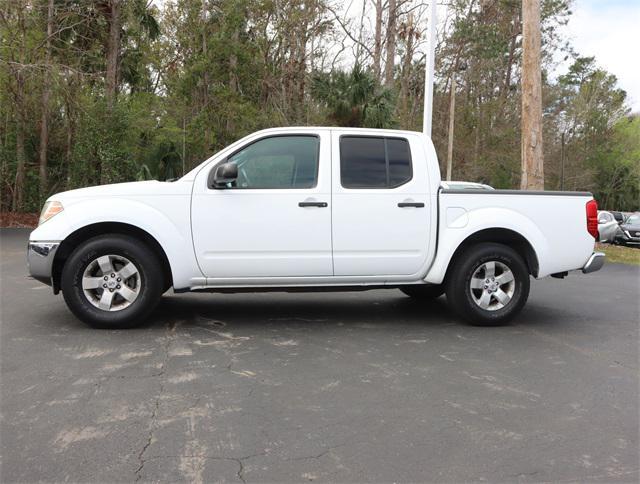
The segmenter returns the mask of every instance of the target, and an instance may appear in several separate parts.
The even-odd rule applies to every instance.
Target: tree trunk
[[[238,49],[239,35],[239,29],[235,28],[231,37],[232,45],[232,52],[229,58],[229,89],[231,93],[236,94],[238,91],[239,85],[237,72],[238,58],[235,50]],[[226,131],[228,135],[232,134],[235,128],[234,117],[228,114],[226,121]]]
[[[411,129],[410,123],[409,106],[409,86],[412,62],[414,51],[414,37],[415,33],[414,26],[414,18],[413,13],[409,13],[404,35],[406,48],[402,62],[402,69],[400,81],[400,86],[401,120],[403,129]]]
[[[70,187],[72,163],[74,135],[75,128],[74,115],[74,109],[72,105],[72,95],[68,94],[65,97],[66,134],[65,145],[65,153],[64,158],[65,166],[63,171],[65,178],[65,187],[68,188]],[[73,91],[74,85],[73,78],[71,78],[67,85],[67,91]]]
[[[25,142],[25,120],[26,116],[25,101],[25,80],[23,68],[25,64],[26,35],[26,28],[24,14],[26,10],[26,5],[21,2],[17,7],[17,13],[20,44],[17,50],[19,55],[19,61],[13,70],[15,79],[15,90],[14,92],[16,132],[16,169],[12,199],[12,211],[24,211],[24,189],[26,165]]]
[[[26,163],[25,146],[25,122],[24,118],[25,114],[23,105],[24,101],[24,78],[19,66],[16,76],[17,84],[16,109],[16,171],[12,205],[12,210],[20,212],[24,210],[24,188]]]
[[[208,9],[206,0],[202,0],[201,20],[202,22],[202,31],[201,35],[202,39],[202,53],[206,63],[208,59],[207,38],[207,13]],[[205,66],[203,77],[203,90],[202,88],[203,95],[202,99],[203,103],[202,109],[206,111],[209,109],[209,75],[208,68]],[[212,133],[209,121],[206,118],[205,125],[204,141],[205,145],[205,157],[208,157],[211,146]]]
[[[364,22],[364,18],[366,13],[366,0],[362,2],[362,8],[360,17],[359,21],[358,42],[356,43],[355,62],[356,65],[361,65],[360,59],[362,51],[363,43]]]
[[[305,13],[300,21],[299,30],[295,44],[297,49],[295,67],[296,87],[297,93],[295,101],[295,117],[296,123],[300,123],[304,118],[304,102],[306,83],[306,48],[308,40],[309,25],[312,21],[311,15],[313,14],[311,2],[305,2]]]
[[[476,123],[474,133],[474,138],[473,161],[474,167],[479,166],[479,160],[481,155],[480,151],[481,147],[480,143],[481,141],[481,128],[483,119],[482,110],[482,105],[481,100],[478,95],[474,100],[476,111]]]
[[[544,190],[543,153],[542,123],[541,74],[541,63],[540,0],[523,0],[523,55],[522,78],[522,135],[521,154],[522,158],[521,181],[521,189]]]
[[[515,58],[515,53],[517,41],[519,35],[521,30],[520,23],[519,13],[516,13],[514,19],[514,28],[511,34],[512,34],[509,46],[509,50],[507,63],[502,95],[503,99],[507,97],[509,92],[511,81],[512,71]]]
[[[54,0],[48,0],[47,25],[47,31],[46,52],[45,56],[47,69],[45,71],[45,79],[43,79],[42,108],[39,151],[39,168],[40,190],[40,196],[41,200],[47,196],[48,189],[47,168],[47,154],[49,135],[48,123],[49,113],[49,102],[51,90],[50,84],[51,66],[51,41],[50,39],[53,32],[53,22]]]
[[[375,29],[375,34],[373,58],[373,71],[376,82],[380,82],[381,66],[382,35],[382,21],[383,7],[382,0],[376,0],[375,7],[376,12]]]
[[[107,51],[106,95],[109,109],[112,109],[116,99],[117,93],[118,69],[118,62],[120,47],[120,0],[110,0],[109,33]]]
[[[386,52],[385,77],[385,85],[390,87],[393,83],[394,78],[393,76],[396,45],[396,29],[397,5],[396,0],[389,0],[389,7],[387,27]]]
[[[230,55],[229,60],[229,88],[232,93],[236,93],[238,90],[238,79],[237,72],[238,58],[235,52],[238,48],[239,36],[239,30],[235,29],[232,35],[232,39],[233,49]]]

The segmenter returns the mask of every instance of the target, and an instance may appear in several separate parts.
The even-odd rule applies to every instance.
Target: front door
[[[240,279],[329,276],[333,275],[331,245],[331,171],[329,130],[316,132],[301,132],[263,137],[248,141],[243,147],[199,173],[195,183],[192,201],[192,226],[194,246],[200,267],[207,278],[218,279],[236,278]],[[222,162],[234,162],[238,168],[238,179],[223,189],[211,187],[209,181],[211,171]]]

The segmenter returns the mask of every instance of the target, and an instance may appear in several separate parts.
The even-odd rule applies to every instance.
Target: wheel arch
[[[439,244],[439,249],[434,262],[424,279],[427,283],[440,284],[444,282],[455,258],[460,256],[470,245],[486,242],[500,243],[515,249],[524,259],[530,274],[537,278],[541,272],[541,257],[545,252],[544,240],[538,234],[525,231],[526,235],[521,232],[510,227],[483,227],[476,227],[465,234],[449,229]],[[538,246],[538,250],[533,248]]]
[[[161,263],[164,280],[164,289],[166,290],[173,285],[173,280],[171,268],[168,257],[160,244],[153,236],[143,229],[139,227],[126,223],[120,222],[98,222],[81,227],[70,234],[61,242],[54,259],[52,269],[52,282],[54,294],[57,294],[60,290],[60,284],[62,272],[65,262],[77,247],[88,240],[99,235],[115,234],[126,235],[136,239],[144,244],[153,251]]]
[[[539,263],[537,254],[531,243],[521,234],[513,230],[504,228],[487,228],[473,233],[463,240],[453,253],[450,259],[445,277],[445,280],[454,261],[470,246],[485,242],[489,242],[503,244],[515,250],[524,260],[530,275],[537,277],[539,270]]]

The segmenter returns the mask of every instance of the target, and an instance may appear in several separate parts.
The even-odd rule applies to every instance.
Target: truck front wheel
[[[448,303],[459,316],[474,325],[487,326],[495,326],[505,324],[520,312],[527,300],[530,288],[529,273],[523,258],[514,250],[507,246],[496,243],[482,243],[468,248],[455,259],[447,277],[446,292]]]
[[[138,240],[124,235],[113,234],[92,238],[78,246],[66,261],[62,272],[61,287],[65,301],[76,317],[93,327],[103,329],[122,329],[141,325],[157,304],[163,291],[164,284],[163,275],[160,264],[152,250]]]

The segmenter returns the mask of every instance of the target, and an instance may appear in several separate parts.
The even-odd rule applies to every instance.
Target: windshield
[[[628,224],[636,224],[640,223],[640,215],[636,214],[635,214],[633,215],[632,215],[627,219],[625,223]]]

